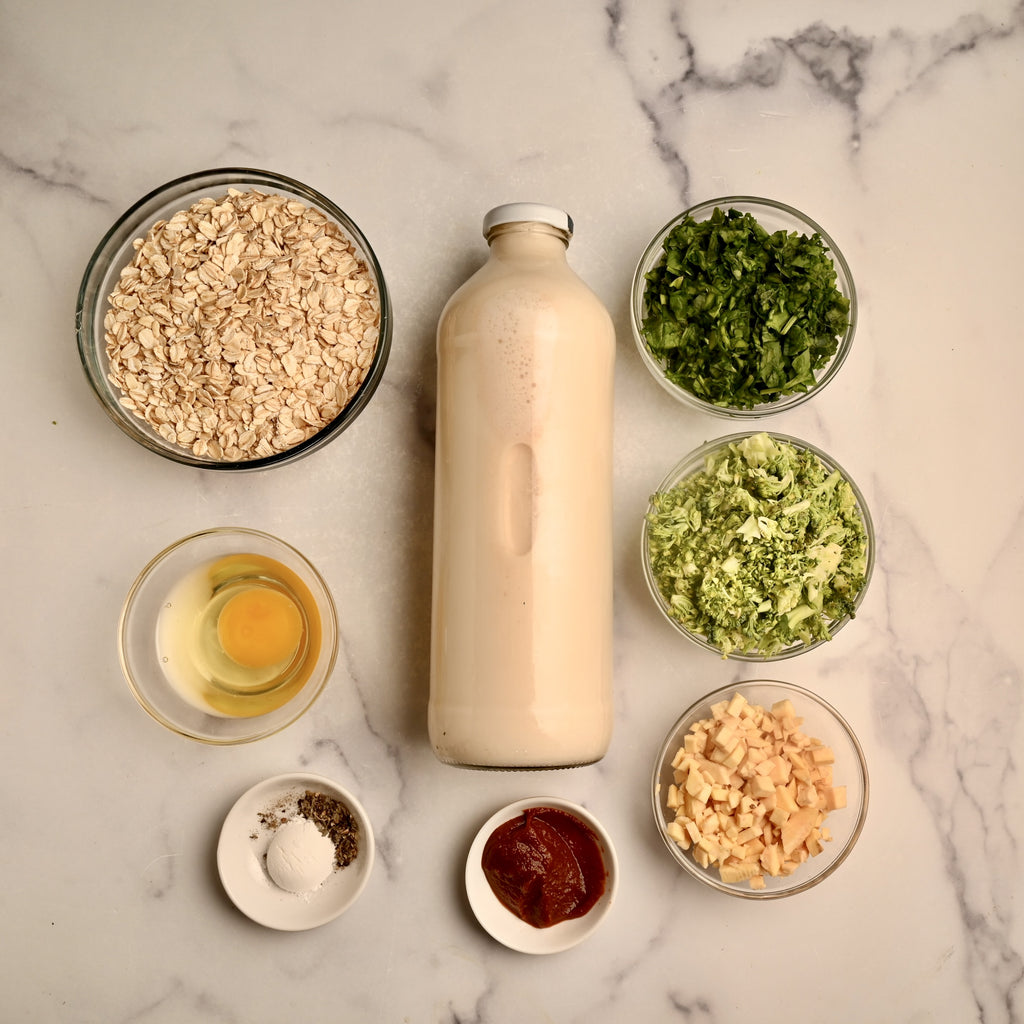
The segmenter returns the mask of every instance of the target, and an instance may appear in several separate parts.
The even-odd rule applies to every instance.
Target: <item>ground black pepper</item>
[[[317,826],[321,833],[328,837],[335,846],[335,860],[338,867],[345,867],[354,860],[358,853],[359,839],[359,827],[348,808],[342,801],[328,795],[307,789],[298,802],[298,812]]]

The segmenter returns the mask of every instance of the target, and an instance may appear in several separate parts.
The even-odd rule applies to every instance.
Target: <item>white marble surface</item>
[[[369,1022],[619,1021],[1007,1022],[1024,1020],[1024,943],[1021,588],[1024,515],[1020,437],[1024,127],[1024,6],[1011,0],[750,3],[619,0],[133,4],[0,2],[0,325],[7,396],[4,411],[0,729],[2,1019],[21,1022],[252,1022],[306,1019]],[[647,784],[654,751],[675,714],[702,691],[753,673],[688,646],[660,619],[641,581],[637,532],[647,492],[684,451],[731,426],[676,405],[643,371],[628,331],[627,292],[633,266],[650,235],[687,203],[734,193],[764,194],[801,207],[829,228],[851,263],[862,303],[856,347],[838,379],[812,404],[763,422],[826,447],[863,486],[876,517],[881,559],[861,616],[827,648],[772,669],[836,702],[861,736],[873,779],[868,827],[849,862],[820,888],[790,900],[756,906],[699,890],[675,869],[651,826]],[[619,336],[616,421],[617,725],[611,752],[598,766],[558,774],[482,774],[441,766],[425,740],[435,323],[445,298],[484,257],[479,218],[491,205],[524,197],[567,207],[578,224],[569,259],[611,309]],[[88,389],[75,349],[72,311],[86,259],[111,221],[144,192],[180,174],[233,163],[279,170],[331,195],[369,235],[391,284],[397,318],[393,354],[379,394],[357,424],[327,449],[293,466],[235,479],[181,468],[138,449],[111,426]],[[166,733],[136,706],[121,678],[114,641],[118,609],[135,572],[169,540],[213,524],[242,524],[278,533],[308,553],[330,581],[343,619],[344,650],[328,692],[305,720],[249,747],[209,748]],[[379,854],[368,889],[344,917],[310,933],[280,934],[250,923],[223,896],[214,867],[216,832],[235,797],[263,777],[302,769],[328,775],[357,793],[375,822]],[[620,899],[601,930],[575,950],[537,959],[497,946],[471,918],[459,878],[476,827],[506,801],[542,793],[585,803],[614,834],[623,875]]]

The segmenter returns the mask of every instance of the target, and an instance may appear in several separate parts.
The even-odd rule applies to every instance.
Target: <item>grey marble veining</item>
[[[1022,836],[1024,488],[1021,483],[1022,205],[1016,201],[1024,158],[1024,4],[999,0],[849,4],[647,0],[341,4],[182,3],[158,9],[103,0],[0,5],[0,336],[8,394],[0,514],[3,575],[0,765],[4,1021],[251,1023],[313,1016],[354,1022],[677,1021],[698,1024],[819,1019],[844,1024],[1013,1024],[1024,1019]],[[546,774],[473,773],[440,765],[425,734],[433,481],[434,329],[445,298],[485,258],[479,218],[511,198],[551,202],[569,209],[577,225],[569,260],[606,303],[616,324],[616,733],[609,756],[592,768]],[[862,614],[827,647],[762,672],[688,648],[658,617],[637,562],[640,519],[649,491],[684,452],[734,427],[678,406],[646,375],[629,334],[628,283],[653,232],[691,202],[736,194],[768,195],[802,209],[825,227],[848,257],[861,301],[855,349],[837,379],[815,401],[762,423],[821,445],[858,479],[874,515],[880,555]],[[180,468],[148,455],[117,434],[88,391],[74,345],[74,300],[88,257],[114,218],[145,192],[182,173],[228,164],[269,168],[299,178],[338,201],[370,237],[394,296],[394,351],[377,397],[353,428],[308,461],[237,481]],[[862,739],[872,780],[868,825],[849,861],[821,886],[790,900],[754,906],[697,889],[673,868],[649,819],[650,764],[669,724],[704,690],[760,675],[787,677],[836,703]],[[296,544],[322,569],[338,604],[344,641],[331,684],[312,712],[281,734],[243,748],[206,748],[164,732],[136,707],[119,673],[114,631],[123,596],[142,564],[177,536],[220,523],[264,528]],[[328,775],[357,793],[373,820],[379,853],[368,889],[343,918],[308,933],[278,934],[247,921],[221,891],[214,856],[219,825],[236,798],[259,779],[301,769]],[[536,794],[584,803],[614,836],[623,885],[608,922],[580,947],[547,958],[518,955],[494,943],[472,918],[461,882],[467,848],[478,826],[505,802]]]

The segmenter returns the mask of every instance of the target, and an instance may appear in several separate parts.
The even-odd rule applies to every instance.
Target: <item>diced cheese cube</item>
[[[705,852],[708,856],[709,862],[722,861],[727,855],[728,851],[724,850],[717,840],[708,836],[702,836],[697,844],[697,848]]]
[[[666,826],[666,834],[675,842],[687,850],[691,845],[689,837],[685,829],[681,826],[679,822],[675,821]]]
[[[741,742],[737,742],[722,763],[727,767],[736,768],[742,763],[746,755],[746,746]]]
[[[769,776],[776,785],[785,785],[789,780],[791,772],[791,763],[781,756],[777,754],[770,761],[771,767]]]
[[[685,791],[692,796],[698,797],[700,799],[699,795],[705,787],[711,789],[701,772],[694,766],[690,770],[687,775],[685,783]]]
[[[783,858],[780,848],[777,844],[773,843],[766,846],[759,859],[760,864],[767,873],[774,877],[779,875]]]
[[[795,787],[792,783],[785,786],[776,786],[775,790],[777,806],[782,808],[789,812],[793,812],[797,810],[798,806],[794,796]]]
[[[700,763],[702,769],[711,782],[717,785],[728,786],[731,779],[731,770],[718,763],[708,759],[702,759]]]
[[[747,763],[752,773],[754,771],[768,760],[767,755],[761,745],[748,742],[747,747]]]
[[[817,788],[811,783],[802,783],[797,787],[796,798],[796,803],[801,807],[817,807],[819,798]]]
[[[739,716],[748,705],[746,698],[741,693],[736,693],[729,702],[727,706],[727,713],[734,716]]]
[[[704,735],[691,732],[684,739],[683,751],[690,754],[702,753],[704,748]]]
[[[817,809],[809,807],[804,807],[792,812],[781,829],[781,839],[783,851],[787,856],[793,856],[805,841],[811,829],[817,822]]]
[[[847,806],[847,789],[844,784],[843,786],[832,786],[825,789],[823,793],[826,809],[832,811],[842,809]]]
[[[738,737],[730,730],[722,729],[715,735],[712,749],[709,756],[712,761],[719,763],[723,763],[725,758],[728,754],[739,741]]]
[[[758,799],[768,796],[775,793],[775,787],[769,777],[755,774],[747,783],[748,791],[751,797]]]
[[[723,864],[719,870],[721,880],[728,884],[734,884],[743,881],[747,881],[760,873],[759,866],[756,862],[746,862]]]
[[[776,719],[795,718],[795,710],[791,701],[787,698],[774,703],[771,708],[771,712]]]

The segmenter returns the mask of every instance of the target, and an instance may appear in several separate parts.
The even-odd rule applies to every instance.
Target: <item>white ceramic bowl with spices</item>
[[[793,207],[774,200],[747,196],[729,196],[696,204],[672,219],[654,236],[638,262],[632,282],[630,310],[633,335],[640,358],[656,381],[671,395],[684,404],[719,417],[746,420],[767,416],[794,408],[821,392],[836,376],[851,350],[857,322],[857,296],[850,268],[835,242],[819,224]],[[790,298],[786,314],[771,322],[778,330],[767,331],[779,348],[762,349],[760,326],[750,344],[738,348],[733,340],[742,333],[744,320],[732,303],[749,312],[747,298],[740,298],[740,287],[763,275],[737,260],[706,275],[704,267],[715,266],[715,257],[697,243],[693,263],[672,256],[673,283],[700,282],[702,295],[696,301],[701,304],[709,294],[730,295],[730,301],[700,309],[697,304],[687,305],[687,311],[674,318],[651,317],[653,285],[647,278],[654,273],[660,280],[669,258],[665,244],[684,221],[710,225],[716,210],[742,218],[751,217],[770,236],[780,232],[805,241],[830,264],[836,278],[826,294],[836,293],[847,306],[843,322],[835,322],[840,310],[828,313],[833,322],[826,330],[823,303],[825,293],[817,291],[817,275],[814,280],[815,300],[806,305],[816,309],[812,343],[797,342],[800,327],[812,324],[793,314],[801,311]],[[788,388],[786,381],[801,380],[800,389],[769,398],[765,388]],[[749,323],[762,324],[763,307],[753,306]],[[676,329],[680,318],[691,326],[684,342]],[[805,351],[810,370],[795,361],[797,351]],[[720,289],[708,281],[723,275],[727,283]],[[659,303],[668,302],[669,290],[658,288]],[[770,273],[773,262],[769,264],[770,288],[778,285],[778,275]],[[739,384],[751,374],[752,386]]]
[[[256,923],[275,930],[295,932],[324,926],[346,912],[362,894],[371,876],[375,855],[375,839],[369,816],[355,795],[333,780],[314,773],[296,772],[269,778],[251,787],[238,798],[222,824],[217,847],[217,868],[224,890],[238,909]],[[337,858],[324,879],[308,891],[288,891],[276,884],[268,858],[272,856],[272,846],[284,827],[303,818],[311,821],[337,845]],[[318,801],[312,808],[303,799]]]
[[[150,451],[186,466],[235,472],[270,468],[307,456],[341,434],[361,414],[381,381],[390,351],[393,312],[383,273],[369,242],[351,218],[331,200],[305,184],[271,171],[226,167],[187,175],[166,183],[137,201],[109,229],[90,259],[81,282],[76,313],[78,348],[87,379],[107,415],[126,435]]]
[[[864,753],[851,725],[830,703],[805,688],[783,681],[757,679],[733,683],[704,695],[684,711],[669,730],[656,755],[653,768],[651,795],[655,826],[672,858],[686,874],[717,892],[748,900],[771,900],[803,893],[835,873],[850,855],[865,825],[869,800],[869,775]],[[682,835],[683,823],[701,805],[684,806],[678,793],[673,800],[672,787],[685,789],[689,766],[678,773],[674,764],[683,767],[678,755],[695,723],[712,719],[714,706],[730,702],[737,693],[749,704],[770,711],[777,702],[790,700],[800,732],[826,751],[832,786],[820,781],[813,784],[819,792],[840,787],[845,806],[828,810],[818,829],[819,836],[808,835],[814,854],[798,853],[805,859],[788,874],[762,872],[763,888],[752,887],[749,879],[723,880],[719,860],[703,867],[694,856],[695,846],[688,836],[682,846],[673,835]],[[737,852],[737,861],[749,855],[761,858],[755,844]],[[714,837],[715,829],[707,828],[709,850],[724,845]],[[796,850],[807,843],[795,831],[789,835]],[[769,798],[773,807],[786,799],[773,795]],[[738,834],[749,844],[759,841],[742,833]],[[792,776],[792,789],[796,793],[799,780]],[[775,830],[773,839],[781,840],[781,831]],[[714,800],[720,793],[709,798],[709,805],[716,806]]]
[[[338,627],[335,606],[328,585],[312,562],[292,545],[265,532],[243,528],[214,528],[196,532],[165,547],[144,566],[128,591],[118,626],[118,651],[125,680],[141,708],[155,721],[183,737],[215,745],[249,743],[279,732],[302,716],[321,695],[334,669],[338,646]]]
[[[676,464],[656,487],[646,508],[641,531],[641,556],[645,580],[655,605],[675,630],[702,649],[738,662],[767,662],[788,659],[825,645],[854,619],[872,577],[876,553],[873,522],[863,492],[836,460],[811,443],[783,433],[761,431],[725,435],[696,448]],[[735,509],[717,498],[712,508],[701,511],[698,497],[716,487],[723,493],[731,485],[774,492],[755,511]],[[819,539],[807,508],[797,507],[818,477],[835,485],[823,496],[823,514],[832,516],[836,534]],[[780,461],[762,484],[752,463],[764,457],[765,445],[798,470],[795,483],[779,491],[787,467]],[[708,466],[722,466],[725,459],[733,468],[728,483],[716,480]],[[842,541],[837,567],[830,563],[837,555],[821,546]],[[771,572],[755,560],[761,555],[771,561]],[[696,512],[687,502],[698,501]]]

